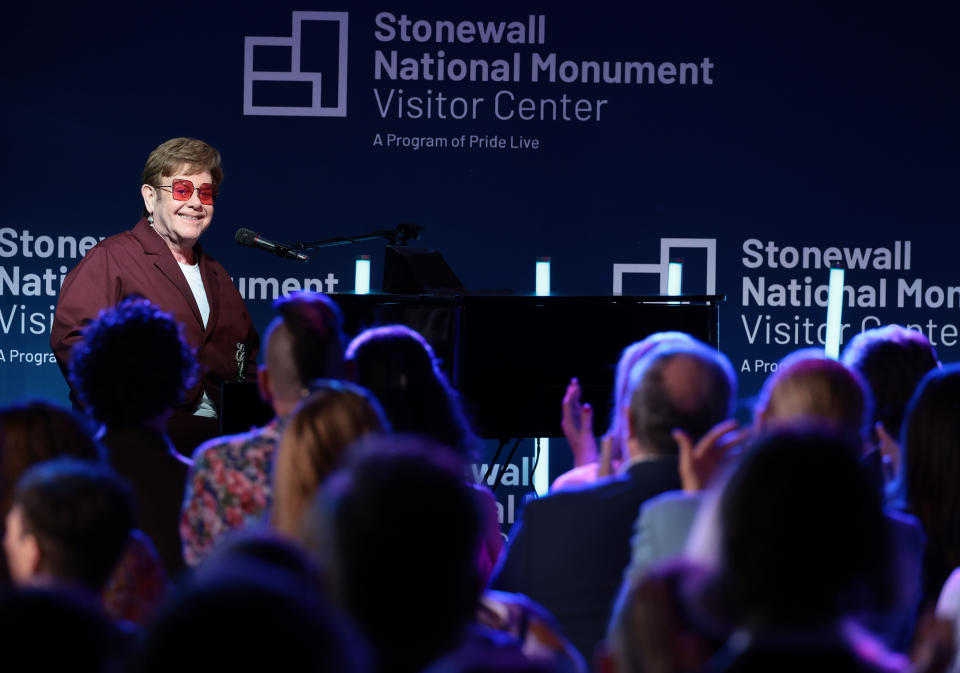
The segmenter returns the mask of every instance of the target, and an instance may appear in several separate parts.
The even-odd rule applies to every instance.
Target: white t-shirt
[[[200,271],[199,264],[190,265],[178,262],[191,290],[199,308],[204,328],[206,328],[209,318],[210,308],[204,288]],[[217,414],[214,405],[205,390],[193,415],[216,418]]]

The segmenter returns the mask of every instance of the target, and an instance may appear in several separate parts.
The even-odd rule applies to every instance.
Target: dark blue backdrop
[[[745,396],[757,391],[770,364],[801,344],[793,325],[823,322],[826,310],[799,293],[798,305],[782,305],[775,284],[825,285],[827,268],[783,268],[805,252],[809,261],[830,247],[862,249],[899,248],[901,264],[849,270],[846,279],[858,301],[845,312],[846,336],[882,321],[914,324],[932,336],[944,360],[956,360],[960,296],[954,267],[959,103],[952,25],[941,4],[778,3],[594,3],[545,6],[529,2],[288,4],[213,1],[195,4],[83,3],[62,8],[20,3],[5,10],[2,152],[5,193],[0,229],[0,404],[31,395],[66,400],[66,386],[48,356],[49,319],[61,273],[78,259],[61,237],[106,236],[133,226],[141,207],[138,179],[146,154],[162,140],[179,134],[204,138],[224,153],[226,177],[212,228],[202,242],[241,283],[259,327],[270,318],[269,281],[335,278],[337,291],[352,288],[354,257],[370,253],[378,285],[383,243],[373,242],[319,252],[304,266],[234,245],[233,231],[244,226],[280,242],[319,239],[416,222],[426,227],[421,243],[440,250],[469,288],[533,291],[533,261],[544,254],[553,258],[553,291],[565,294],[611,294],[615,264],[658,264],[676,255],[686,260],[685,291],[700,293],[708,286],[706,240],[716,252],[715,290],[729,297],[721,312],[721,347],[736,364]],[[348,43],[341,50],[336,22],[315,17],[301,24],[300,70],[322,73],[321,106],[338,106],[337,68],[346,68],[346,116],[244,114],[245,67],[262,79],[264,70],[291,71],[297,59],[291,46],[254,47],[254,65],[245,64],[245,38],[291,38],[295,12],[346,12]],[[701,68],[698,83],[613,84],[531,81],[534,55],[575,62],[590,61],[711,64],[709,85]],[[521,60],[520,77],[509,82],[433,81],[376,77],[376,53],[419,60],[443,50],[445,59]],[[528,24],[530,15],[543,16],[543,44],[378,40],[378,13],[383,37],[404,15],[435,31],[437,21]],[[492,103],[501,90],[507,98],[607,100],[588,121],[497,119]],[[399,118],[379,107],[393,88],[409,96],[483,97],[476,119]],[[252,91],[254,105],[302,105],[312,86],[259,82]],[[453,139],[470,135],[537,140],[537,149],[454,148]],[[623,275],[624,293],[658,292],[660,274]],[[447,139],[447,148],[387,147],[387,135]],[[660,252],[663,238],[698,239],[696,243]],[[790,336],[777,342],[777,322]]]

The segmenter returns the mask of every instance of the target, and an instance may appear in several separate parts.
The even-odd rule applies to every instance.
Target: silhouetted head
[[[665,331],[652,334],[639,341],[632,344],[624,349],[621,354],[616,368],[614,388],[614,397],[609,428],[609,432],[615,437],[626,440],[627,429],[622,409],[629,405],[630,394],[630,372],[641,358],[651,352],[654,348],[672,345],[682,345],[696,341],[687,334],[676,331]]]
[[[882,583],[889,578],[889,553],[886,523],[879,494],[858,459],[859,436],[836,434],[835,429],[810,426],[778,429],[759,439],[745,456],[727,484],[720,501],[722,573],[732,599],[739,605],[746,626],[763,627],[824,625],[850,611],[864,607],[863,598],[884,593]]]
[[[5,516],[10,507],[17,481],[30,466],[61,456],[68,456],[88,460],[100,460],[104,458],[104,450],[95,440],[86,422],[71,411],[45,401],[38,400],[0,408],[0,516]]]
[[[368,329],[358,336],[349,344],[346,357],[352,380],[369,389],[380,401],[395,431],[422,434],[467,456],[475,447],[476,439],[465,417],[459,396],[453,389],[442,371],[431,347],[419,333],[402,324]]]
[[[92,672],[121,670],[127,640],[101,608],[88,594],[68,591],[61,587],[31,587],[4,591],[0,596],[0,631],[3,635],[3,664],[6,671],[74,671]]]
[[[729,635],[729,628],[708,613],[710,575],[707,570],[682,559],[673,559],[653,566],[645,573],[631,578],[624,586],[615,604],[606,638],[595,659],[599,659],[596,670],[606,673],[643,673],[651,671],[699,671]]]
[[[84,338],[72,351],[69,377],[83,405],[94,419],[112,428],[136,426],[160,418],[182,402],[186,391],[193,383],[197,370],[196,359],[175,319],[145,299],[130,297],[111,308],[105,309],[84,329]]]
[[[326,295],[305,291],[292,293],[275,301],[274,308],[278,315],[269,325],[265,336],[264,365],[259,372],[260,391],[280,415],[285,415],[307,393],[310,383],[316,379],[341,379],[344,375],[343,353],[345,338],[342,332],[342,317],[339,309]]]
[[[631,439],[648,452],[658,455],[677,455],[677,446],[672,436],[673,429],[681,429],[695,441],[715,425],[729,417],[736,394],[736,382],[732,367],[726,357],[705,345],[690,338],[689,344],[675,342],[655,348],[646,356],[640,359],[631,372],[629,418]]]
[[[950,569],[960,564],[960,447],[960,365],[955,364],[931,371],[922,379],[908,406],[903,432],[904,464],[903,479],[908,507],[921,521],[928,538],[928,543],[945,556]]]
[[[842,362],[859,373],[869,386],[874,402],[873,422],[881,422],[892,437],[899,437],[907,405],[918,384],[925,374],[939,365],[935,349],[922,332],[891,324],[862,332],[856,335],[845,349],[841,357]]]
[[[327,480],[312,511],[312,533],[308,544],[316,551],[327,574],[331,591],[363,629],[380,655],[383,669],[403,673],[421,670],[429,662],[458,645],[473,614],[480,588],[476,559],[480,540],[480,517],[473,492],[464,481],[460,461],[453,453],[421,437],[381,435],[369,437],[358,447],[351,462]],[[424,534],[424,523],[434,530]]]
[[[106,465],[67,458],[61,458],[31,467],[19,480],[12,507],[8,515],[4,543],[12,578],[17,584],[32,584],[47,577],[60,584],[82,586],[95,593],[102,592],[128,541],[135,519],[132,494],[129,486]]]
[[[144,673],[176,671],[203,673],[215,670],[249,670],[308,671],[327,673],[370,670],[367,646],[345,618],[327,604],[315,586],[277,567],[252,559],[234,559],[205,568],[190,581],[163,607],[149,626],[136,651],[132,670]]]

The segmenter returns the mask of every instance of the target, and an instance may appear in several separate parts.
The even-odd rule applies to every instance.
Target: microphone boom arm
[[[394,229],[386,230],[378,230],[354,236],[334,237],[317,241],[294,243],[291,248],[298,251],[311,251],[316,249],[350,244],[368,240],[386,239],[393,245],[405,245],[410,240],[417,240],[424,227],[411,223],[400,223]]]

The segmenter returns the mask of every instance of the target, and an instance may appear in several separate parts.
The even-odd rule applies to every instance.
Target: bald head
[[[643,451],[658,455],[674,455],[678,449],[672,435],[673,429],[681,429],[695,441],[715,425],[729,417],[736,392],[735,378],[730,363],[724,356],[697,342],[685,345],[674,345],[656,349],[637,363],[631,373],[630,418],[630,434]]]

